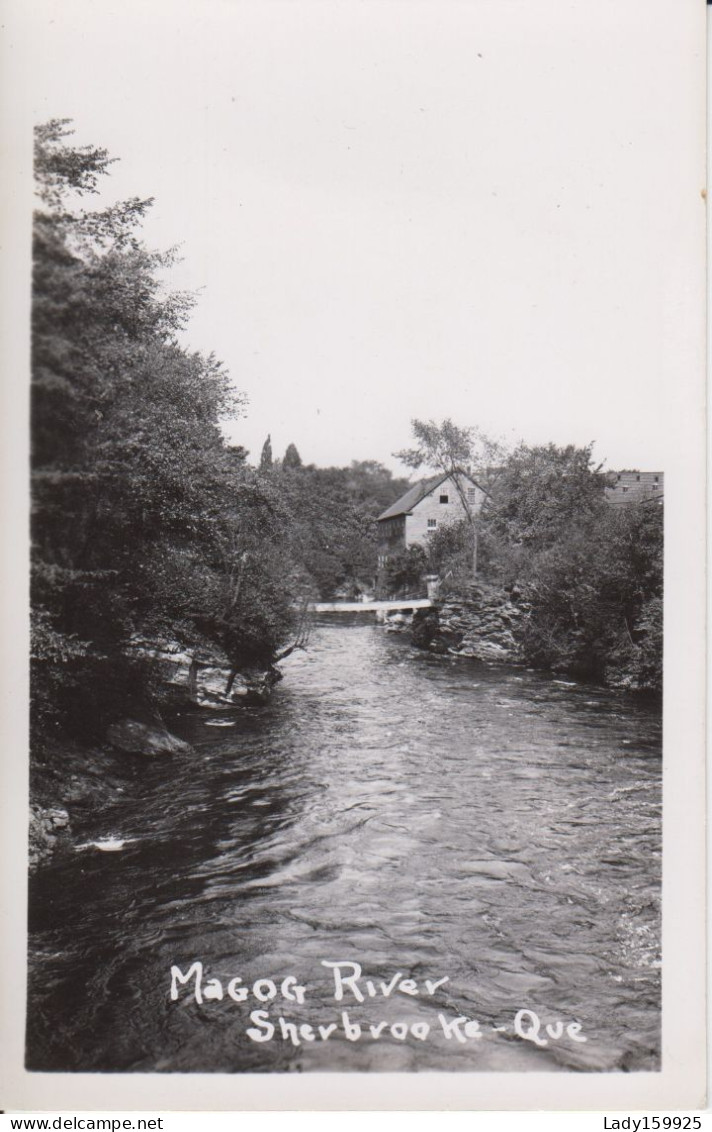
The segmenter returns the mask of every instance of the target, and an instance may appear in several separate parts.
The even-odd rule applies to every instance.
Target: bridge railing
[[[402,609],[428,608],[433,604],[431,600],[425,597],[416,598],[393,598],[368,602],[349,602],[345,601],[327,602],[315,602],[310,605],[310,611],[316,613],[336,613],[390,611],[395,611]]]

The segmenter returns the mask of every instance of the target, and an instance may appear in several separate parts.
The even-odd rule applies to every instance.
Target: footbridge
[[[366,602],[354,601],[316,602],[309,605],[310,611],[316,613],[360,613],[386,611],[402,611],[420,609],[432,607],[433,603],[429,598],[405,599],[385,600]]]

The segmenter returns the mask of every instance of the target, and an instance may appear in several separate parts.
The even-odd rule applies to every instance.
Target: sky
[[[218,0],[91,4],[86,0],[8,4],[11,31],[5,50],[25,63],[12,94],[27,123],[62,117],[74,119],[76,143],[102,145],[121,161],[111,167],[110,196],[156,198],[143,230],[149,247],[180,246],[182,262],[171,271],[170,285],[199,295],[186,341],[221,358],[247,401],[245,416],[229,425],[229,436],[257,458],[268,432],[276,457],[293,441],[305,461],[324,465],[376,458],[402,475],[393,453],[409,444],[411,418],[452,419],[513,443],[589,444],[605,467],[665,470],[695,416],[688,344],[696,333],[694,223],[704,182],[703,113],[692,115],[701,70],[690,66],[690,23],[663,2],[564,0]]]

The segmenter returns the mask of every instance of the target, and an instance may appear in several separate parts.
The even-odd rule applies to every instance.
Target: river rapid
[[[358,618],[320,623],[307,650],[283,663],[284,678],[267,706],[222,714],[188,713],[174,723],[197,753],[149,763],[117,756],[118,802],[80,817],[73,850],[41,869],[31,882],[27,1068],[78,1071],[370,1071],[649,1070],[659,1068],[660,1010],[661,722],[658,708],[627,694],[515,668],[491,668],[463,658],[440,658],[411,649],[405,638]],[[195,961],[202,963],[202,993],[196,997]]]

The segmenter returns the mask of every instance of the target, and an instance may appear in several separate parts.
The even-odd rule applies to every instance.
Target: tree
[[[274,498],[244,462],[241,450],[226,451],[220,421],[239,412],[241,401],[219,361],[185,349],[178,340],[192,303],[186,295],[166,293],[161,275],[174,256],[148,250],[140,240],[139,225],[150,202],[135,199],[90,212],[81,207],[82,198],[94,192],[111,163],[103,149],[71,147],[69,123],[60,119],[36,130],[36,172],[39,202],[33,230],[32,381],[32,486],[33,724],[37,727],[78,726],[81,719],[98,729],[109,717],[150,701],[150,673],[129,646],[138,638],[168,635],[184,646],[220,645],[236,663],[244,658],[268,662],[287,632],[291,617],[288,577]]]
[[[410,484],[405,477],[394,477],[391,471],[382,464],[374,460],[353,461],[348,468],[338,470],[345,492],[352,503],[370,517],[375,518],[392,503],[408,490]]]
[[[261,452],[260,463],[260,470],[265,471],[271,469],[273,465],[273,459],[271,441],[271,437],[269,434],[265,441]]]
[[[535,551],[556,543],[564,533],[585,524],[605,507],[606,476],[601,467],[593,464],[592,453],[593,445],[559,447],[551,443],[543,446],[519,445],[502,464],[496,486],[485,503],[482,516],[490,532],[503,540]]]
[[[386,589],[391,594],[396,594],[400,591],[405,591],[418,587],[428,568],[426,551],[419,545],[414,545],[403,549],[396,554],[390,557],[386,565]]]
[[[244,446],[237,444],[227,444],[226,450],[232,460],[237,464],[244,465],[250,452]]]
[[[427,537],[427,568],[429,573],[438,574],[443,581],[448,580],[455,585],[469,576],[472,564],[472,543],[470,527],[466,520],[462,519],[454,522],[442,524]]]
[[[298,475],[283,466],[273,474],[274,485],[286,513],[285,529],[288,533],[291,559],[302,567],[304,581],[308,579],[316,594],[324,598],[331,597],[340,585],[372,580],[377,560],[372,519],[351,498],[345,486],[345,469],[322,469],[310,466],[301,468]]]
[[[91,146],[73,147],[64,144],[64,140],[72,135],[71,119],[51,119],[35,128],[34,174],[37,195],[46,207],[58,212],[62,209],[69,191],[75,191],[79,196],[89,193],[96,193],[99,178],[105,174],[114,159],[110,159],[106,150]]]
[[[500,583],[517,583],[531,608],[516,632],[528,663],[598,679],[628,682],[637,687],[659,688],[662,674],[662,571],[663,549],[662,508],[653,504],[611,508],[605,497],[606,476],[592,458],[592,446],[519,446],[504,463],[494,492],[487,499],[481,515],[482,544],[490,578]]]
[[[296,446],[291,442],[286,449],[282,467],[286,469],[298,469],[302,467],[302,460]]]
[[[527,551],[519,581],[530,605],[530,613],[522,623],[520,640],[526,660],[536,666],[571,672],[599,680],[626,683],[633,687],[660,688],[662,677],[662,517],[659,507],[607,507],[587,527],[577,526],[556,542],[536,552]]]
[[[477,428],[465,428],[455,425],[450,418],[440,424],[415,419],[410,423],[417,446],[396,453],[397,458],[416,471],[424,466],[451,478],[461,502],[470,533],[472,549],[472,576],[476,577],[478,566],[478,527],[476,513],[469,499],[466,486],[469,478],[473,476],[473,466],[477,468],[476,474],[481,487],[487,489],[495,482],[505,450],[501,443],[488,437]]]
[[[290,443],[283,461],[275,461],[268,476],[261,474],[262,489],[273,491],[276,505],[280,508],[282,542],[292,566],[292,582],[300,594],[327,599],[344,586],[358,590],[372,585],[377,563],[377,548],[373,520],[409,486],[406,480],[394,478],[391,472],[376,461],[354,461],[347,467],[319,468],[313,465],[303,465],[295,446]]]

